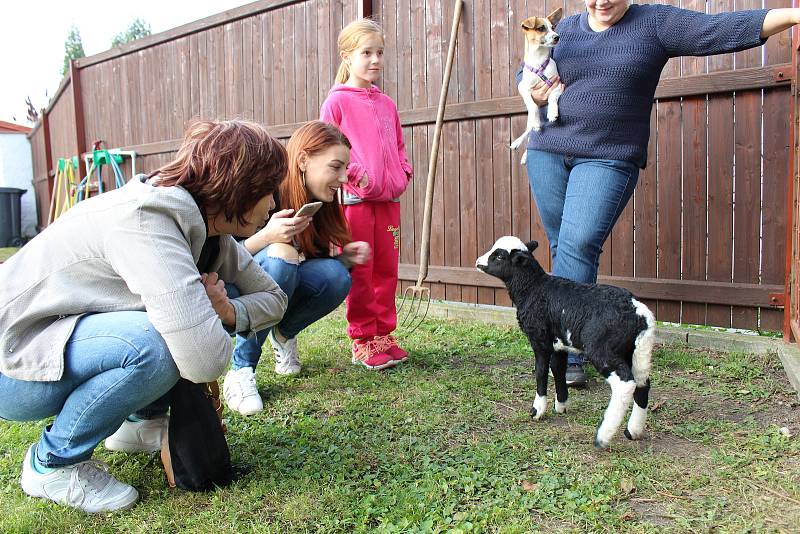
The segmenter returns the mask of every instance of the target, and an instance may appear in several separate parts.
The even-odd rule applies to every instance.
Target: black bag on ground
[[[207,384],[196,384],[181,378],[170,392],[170,415],[167,439],[162,443],[161,457],[170,487],[177,486],[190,491],[208,491],[217,486],[227,486],[233,481],[233,473],[228,446],[224,434],[224,429],[217,410],[220,406],[218,388],[215,383]]]

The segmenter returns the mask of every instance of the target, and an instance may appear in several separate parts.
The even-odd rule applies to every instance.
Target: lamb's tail
[[[651,360],[652,351],[655,340],[655,319],[653,314],[646,305],[632,298],[632,302],[636,310],[636,314],[644,318],[647,325],[646,329],[642,330],[637,336],[632,358],[632,371],[635,381],[638,386],[644,386],[649,378],[652,363]]]

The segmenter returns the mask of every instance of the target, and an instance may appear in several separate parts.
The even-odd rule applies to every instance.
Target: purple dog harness
[[[532,72],[536,75],[549,87],[553,87],[553,82],[547,78],[544,74],[545,69],[548,65],[550,61],[550,56],[537,68],[535,68],[524,62],[524,67],[528,70]]]

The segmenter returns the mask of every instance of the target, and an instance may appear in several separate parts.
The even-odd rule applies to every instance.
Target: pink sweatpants
[[[372,251],[370,261],[363,265],[355,265],[351,271],[352,285],[346,300],[346,317],[348,321],[347,333],[350,338],[355,339],[387,335],[395,330],[397,321],[395,298],[398,276],[400,225],[400,202],[376,202],[366,201],[361,203],[344,207],[345,216],[349,223],[353,240],[368,242]]]

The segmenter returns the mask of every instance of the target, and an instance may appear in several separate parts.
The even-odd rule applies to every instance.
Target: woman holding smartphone
[[[255,372],[265,340],[269,339],[275,354],[275,372],[282,375],[294,375],[301,371],[296,336],[304,329],[337,308],[345,299],[351,284],[349,269],[354,265],[363,264],[369,259],[370,249],[366,242],[353,242],[338,197],[339,187],[348,181],[346,171],[350,158],[350,143],[341,131],[332,125],[314,120],[298,129],[287,143],[289,173],[275,194],[275,208],[266,226],[244,241],[244,246],[287,295],[289,303],[282,320],[276,325],[249,337],[237,336],[231,367],[224,380],[223,393],[228,407],[244,415],[250,415],[263,410],[263,403],[256,386]],[[236,287],[226,286],[229,296],[234,297],[237,291]],[[331,255],[331,248],[341,250],[338,255]]]

